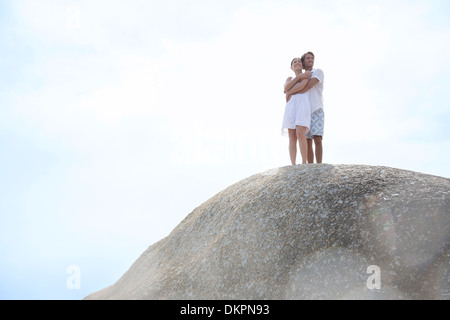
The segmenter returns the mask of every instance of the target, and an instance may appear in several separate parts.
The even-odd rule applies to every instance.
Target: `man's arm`
[[[311,78],[304,86],[301,85],[293,88],[287,92],[288,95],[292,95],[300,93],[304,93],[311,89],[313,86],[319,82],[319,79],[315,78]]]
[[[284,93],[286,93],[290,90],[292,89],[292,88],[297,82],[302,81],[306,79],[310,79],[311,75],[312,74],[308,71],[307,71],[296,77],[291,80],[286,82],[284,88]]]
[[[305,79],[301,81],[299,85],[287,92],[286,93],[286,101],[288,102],[292,96],[293,95],[298,93],[300,92],[296,92],[302,90],[306,87],[310,80],[309,79]]]

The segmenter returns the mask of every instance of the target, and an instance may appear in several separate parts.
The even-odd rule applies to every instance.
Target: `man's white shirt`
[[[319,80],[320,81],[309,90],[310,94],[311,112],[312,113],[319,109],[323,109],[323,92],[324,74],[322,70],[320,69],[312,69],[311,72],[311,79],[315,78]]]

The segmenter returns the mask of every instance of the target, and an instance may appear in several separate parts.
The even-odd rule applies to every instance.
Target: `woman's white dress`
[[[296,126],[302,126],[307,127],[309,132],[311,120],[311,109],[310,104],[309,91],[293,95],[290,100],[286,103],[285,111],[282,123],[282,135],[288,135],[288,129],[296,129]],[[298,82],[294,87],[298,85]]]

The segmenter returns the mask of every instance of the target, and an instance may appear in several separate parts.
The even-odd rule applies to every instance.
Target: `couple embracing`
[[[302,163],[313,163],[315,154],[317,164],[322,162],[322,153],[323,155],[322,142],[324,123],[323,98],[322,96],[324,76],[322,69],[313,69],[314,63],[314,55],[311,51],[305,54],[300,58],[294,58],[291,63],[291,68],[295,73],[295,77],[289,77],[286,81],[284,88],[287,103],[285,109],[284,117],[282,123],[282,131],[284,135],[288,134],[289,138],[289,152],[292,165],[296,165],[297,145],[298,140],[302,160]],[[313,150],[313,140],[314,141],[315,153]]]

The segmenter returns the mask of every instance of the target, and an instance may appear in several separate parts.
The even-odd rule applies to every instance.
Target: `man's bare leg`
[[[313,163],[314,161],[314,153],[312,144],[313,140],[311,139],[307,139],[308,151],[308,163]]]
[[[323,153],[322,140],[322,136],[314,136],[315,154],[317,164],[318,163],[322,163]]]

